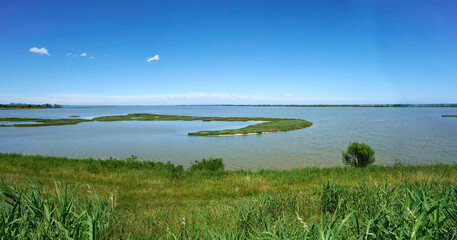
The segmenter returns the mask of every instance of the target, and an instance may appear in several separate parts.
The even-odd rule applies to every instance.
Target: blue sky
[[[313,1],[234,1],[57,1],[3,1],[0,8],[0,102],[18,102],[74,104],[216,104],[220,103],[253,104],[293,103],[297,104],[364,103],[446,103],[457,102],[457,3],[453,1]]]

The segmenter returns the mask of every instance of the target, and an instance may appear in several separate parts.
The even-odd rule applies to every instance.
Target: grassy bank
[[[442,117],[452,117],[457,118],[457,115],[442,115]]]
[[[18,189],[24,189],[37,180],[48,193],[56,193],[54,180],[62,182],[66,179],[71,190],[78,182],[77,196],[91,202],[91,196],[97,194],[102,202],[108,203],[113,199],[113,212],[103,220],[106,225],[97,233],[103,238],[162,239],[253,239],[258,238],[281,239],[363,239],[375,239],[419,238],[426,236],[435,239],[455,239],[457,220],[457,165],[405,166],[374,166],[367,168],[309,168],[285,170],[229,171],[197,164],[187,170],[169,163],[139,162],[134,159],[114,160],[73,159],[12,154],[0,154],[0,174],[3,180],[1,190],[13,185]]]
[[[304,128],[309,127],[313,124],[308,121],[300,119],[268,118],[242,117],[206,117],[190,116],[168,115],[149,114],[141,113],[134,114],[97,117],[90,119],[78,119],[74,118],[60,119],[19,118],[0,118],[0,121],[18,122],[19,124],[10,124],[0,125],[0,127],[40,127],[45,126],[68,125],[77,124],[83,122],[98,121],[102,122],[113,121],[174,121],[178,120],[185,121],[194,121],[198,120],[203,121],[261,121],[262,123],[255,124],[239,129],[232,129],[216,131],[201,131],[187,134],[190,136],[220,136],[237,135],[258,134],[276,132],[282,132],[301,129]],[[37,122],[35,123],[20,124],[21,122]]]

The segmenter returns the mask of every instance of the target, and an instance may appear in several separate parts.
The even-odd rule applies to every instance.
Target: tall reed
[[[97,195],[89,194],[79,194],[77,185],[70,191],[66,183],[55,182],[55,187],[54,191],[47,191],[37,182],[24,187],[10,186],[1,185],[0,194],[1,199],[0,210],[0,239],[97,239],[106,237],[109,233],[107,230],[112,222],[113,214],[114,202],[100,199]]]

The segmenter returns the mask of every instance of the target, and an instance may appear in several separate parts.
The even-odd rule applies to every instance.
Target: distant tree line
[[[334,104],[326,104],[308,105],[286,104],[288,105],[282,104],[276,104],[268,105],[270,104],[256,105],[246,105],[226,104],[222,104],[218,105],[202,105],[205,106],[246,106],[267,107],[457,107],[457,104],[349,104],[340,104],[342,105]]]
[[[0,108],[4,108],[19,109],[35,109],[54,108],[62,108],[62,106],[57,104],[48,104],[50,103],[42,104],[36,104],[18,103],[11,103],[9,104],[0,104]]]

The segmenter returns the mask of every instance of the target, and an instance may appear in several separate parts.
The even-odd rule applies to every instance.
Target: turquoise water
[[[373,147],[376,152],[377,164],[392,164],[397,159],[402,162],[415,164],[450,163],[457,161],[457,118],[442,118],[441,114],[457,114],[457,108],[299,108],[277,107],[230,107],[208,106],[101,106],[90,108],[40,109],[26,110],[0,110],[0,117],[61,118],[77,115],[82,118],[133,113],[148,113],[205,116],[216,116],[300,118],[312,121],[314,125],[309,128],[283,133],[228,137],[189,137],[186,133],[202,130],[213,130],[244,127],[253,122],[153,121],[88,122],[75,125],[26,128],[17,127],[9,128],[0,128],[0,152],[12,152],[58,156],[106,158],[113,157],[126,158],[133,154],[142,160],[166,161],[187,166],[193,161],[209,157],[222,157],[228,169],[243,169],[341,166],[341,151],[352,141],[366,142]]]

